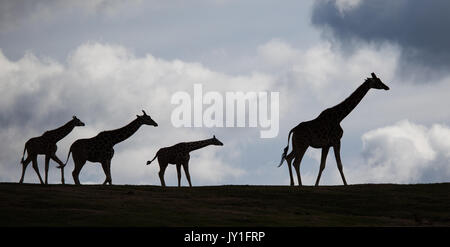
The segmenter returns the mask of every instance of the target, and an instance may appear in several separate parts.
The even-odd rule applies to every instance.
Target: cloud
[[[244,75],[229,75],[212,70],[200,63],[190,63],[179,60],[166,60],[151,55],[137,56],[127,48],[119,45],[92,42],[83,44],[71,52],[63,64],[47,58],[40,58],[30,53],[16,61],[12,61],[0,53],[1,108],[0,113],[0,138],[4,141],[0,146],[0,181],[17,181],[20,176],[19,160],[26,140],[64,123],[76,114],[87,126],[77,128],[66,138],[59,143],[58,156],[64,160],[72,142],[80,138],[92,137],[100,131],[118,128],[130,122],[144,108],[159,124],[158,128],[143,127],[128,140],[117,145],[112,165],[113,184],[159,184],[158,165],[145,166],[145,161],[151,159],[159,148],[180,142],[208,138],[214,134],[226,145],[222,147],[212,147],[196,151],[192,155],[190,169],[194,185],[203,185],[227,183],[282,184],[288,179],[287,167],[276,169],[282,149],[286,144],[287,132],[300,122],[314,118],[323,110],[340,102],[354,91],[373,70],[392,90],[370,92],[356,109],[342,123],[345,133],[342,142],[342,157],[346,176],[349,183],[404,181],[408,182],[445,181],[446,177],[436,176],[431,169],[421,169],[418,174],[412,172],[405,179],[402,173],[393,173],[385,177],[375,177],[371,172],[381,164],[393,164],[371,153],[367,149],[361,150],[361,135],[403,119],[432,126],[437,122],[447,123],[450,118],[443,107],[450,103],[445,95],[450,87],[450,78],[444,78],[434,83],[432,87],[422,84],[403,83],[395,72],[399,62],[400,53],[398,47],[390,44],[379,45],[365,44],[351,54],[347,54],[327,41],[321,42],[302,51],[283,39],[273,39],[256,48],[258,65]],[[192,94],[195,83],[202,83],[204,92],[215,91],[222,93],[229,91],[280,91],[280,134],[276,139],[260,140],[258,130],[244,128],[174,128],[170,121],[171,111],[175,106],[170,105],[170,97],[177,91],[185,91]],[[317,153],[310,148],[302,163],[303,183],[308,184],[314,183],[318,168]],[[82,183],[102,183],[105,177],[100,166],[87,164],[80,175]],[[331,151],[327,166],[320,184],[342,184]],[[436,160],[444,156],[446,142],[430,136],[432,145]],[[166,179],[169,184],[176,185],[175,167],[167,169]],[[52,161],[51,182],[59,182],[59,174]],[[26,181],[36,182],[37,178],[32,169],[28,168]],[[70,160],[66,173],[66,181],[73,182],[70,174],[73,164]],[[442,136],[444,132],[436,127],[426,135]],[[369,138],[365,146],[376,146],[383,141]],[[412,146],[409,142],[397,142],[392,149]],[[408,179],[416,175],[418,180]],[[419,161],[426,156],[417,156]]]
[[[280,89],[282,95],[286,96],[281,121],[280,135],[284,146],[288,131],[298,123],[315,118],[321,111],[342,101],[361,84],[370,71],[374,71],[392,89],[388,91],[371,90],[357,107],[341,124],[344,129],[341,154],[347,180],[351,183],[362,183],[375,182],[387,183],[446,182],[450,177],[448,173],[447,143],[444,138],[437,138],[446,134],[447,126],[438,122],[448,123],[450,118],[445,107],[450,101],[445,95],[450,86],[450,77],[444,77],[438,80],[429,81],[434,85],[416,83],[412,83],[397,73],[397,67],[401,61],[401,52],[398,46],[388,43],[379,44],[361,44],[353,53],[348,53],[333,45],[328,41],[321,42],[305,50],[298,50],[288,43],[277,38],[258,47],[259,59],[263,64],[258,68],[278,75],[277,79],[285,89]],[[305,184],[314,183],[318,172],[320,157],[320,150],[309,148],[302,162],[302,179]],[[321,184],[343,184],[334,161],[334,153],[330,151]],[[393,126],[382,127],[406,118],[412,122],[401,122]],[[418,122],[431,126],[431,129],[413,123]],[[361,136],[363,136],[363,146],[361,150]]]
[[[336,0],[335,3],[335,4],[337,8],[341,14],[342,15],[344,15],[346,11],[348,11],[358,6],[361,2],[361,0]]]
[[[40,22],[52,20],[55,16],[63,15],[75,10],[83,14],[90,14],[101,13],[109,15],[114,15],[119,7],[125,4],[136,3],[140,1],[106,0],[83,0],[75,1],[65,0],[61,1],[55,0],[43,0],[37,1],[18,0],[14,1],[1,1],[0,6],[0,31],[8,31],[27,23],[34,22],[40,23]]]
[[[402,49],[403,66],[412,66],[412,70],[406,71],[411,73],[415,70],[420,70],[417,74],[428,72],[427,77],[438,71],[447,70],[450,65],[450,35],[445,24],[450,22],[448,11],[450,7],[450,2],[445,0],[429,1],[391,1],[387,0],[379,1],[334,1],[326,0],[324,1],[317,1],[313,8],[312,23],[316,26],[330,32],[332,37],[348,49],[358,49],[358,43],[354,40],[370,43],[378,43],[389,42],[397,45]]]
[[[348,55],[339,49],[333,46],[331,42],[327,41],[320,42],[304,50],[297,49],[285,41],[278,39],[274,39],[258,47],[258,52],[257,59],[261,64],[258,68],[263,71],[276,75],[277,81],[279,82],[278,87],[285,86],[285,90],[294,91],[310,101],[312,96],[323,106],[330,106],[329,104],[337,103],[348,95],[353,90],[363,82],[366,77],[370,76],[370,72],[375,72],[381,76],[384,81],[389,82],[395,77],[395,73],[399,57],[399,51],[397,47],[389,44],[385,44],[381,46],[367,45],[362,46],[352,54]],[[318,102],[310,103],[305,102],[305,104],[313,105]],[[292,97],[293,100],[299,100],[299,97]],[[292,95],[286,92],[285,95]]]
[[[289,44],[280,39],[273,39],[268,42],[264,44],[259,46],[257,49],[259,55],[265,63],[269,65],[269,66],[282,67],[288,64],[292,63],[302,55],[300,51],[296,49]]]
[[[433,124],[430,128],[407,120],[402,120],[392,125],[376,129],[369,131],[362,136],[364,165],[353,171],[352,176],[361,181],[392,183],[410,183],[425,182],[448,181],[450,178],[450,138],[450,129],[447,125]]]
[[[192,92],[194,83],[202,83],[205,89],[222,92],[232,90],[267,89],[273,85],[270,77],[260,74],[233,77],[209,70],[200,64],[183,62],[179,60],[167,61],[148,55],[144,57],[136,57],[133,53],[121,46],[96,43],[87,43],[74,50],[68,58],[66,65],[47,59],[40,59],[29,53],[17,62],[11,61],[0,52],[0,63],[1,99],[0,122],[2,126],[0,136],[3,141],[0,150],[0,166],[2,170],[0,177],[2,181],[18,181],[21,168],[19,162],[25,141],[31,137],[41,135],[44,131],[58,127],[71,119],[74,114],[86,123],[86,127],[78,127],[66,138],[59,143],[58,156],[64,161],[70,145],[75,139],[91,137],[103,130],[114,129],[125,125],[144,109],[159,123],[158,129],[144,126],[130,139],[116,146],[116,153],[113,162],[113,180],[121,183],[150,182],[142,174],[148,174],[148,168],[143,164],[154,155],[158,148],[171,145],[183,141],[192,141],[209,138],[214,134],[226,143],[226,138],[220,135],[221,131],[214,133],[212,129],[206,128],[200,129],[174,128],[170,122],[171,109],[175,107],[169,104],[171,95],[180,90]],[[232,160],[221,158],[222,152],[227,153],[227,149],[197,150],[202,159],[193,159],[190,167],[193,180],[208,183],[212,177],[217,177],[217,182],[243,175],[243,170],[231,164]],[[81,176],[81,181],[101,183],[104,178],[100,166],[95,166],[96,172],[86,166],[86,177]],[[28,168],[26,181],[34,181],[35,175],[32,169]],[[51,181],[59,181],[59,175],[55,175]],[[70,161],[68,170],[72,169],[73,162]]]

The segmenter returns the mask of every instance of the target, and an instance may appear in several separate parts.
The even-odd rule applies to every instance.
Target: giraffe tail
[[[57,166],[57,168],[63,168],[67,165],[70,155],[72,151],[71,148],[70,148],[66,161],[64,164],[64,165]]]
[[[280,165],[279,163],[278,167],[281,167],[286,157],[289,147],[289,140],[294,129],[292,129],[289,133],[288,138],[288,142],[286,147],[285,147],[281,157]]]
[[[151,163],[152,162],[156,159],[159,153],[159,151],[158,151],[152,160],[147,161],[147,165],[150,165]]]

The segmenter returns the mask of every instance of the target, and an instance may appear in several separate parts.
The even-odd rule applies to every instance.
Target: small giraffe
[[[127,139],[135,133],[139,129],[141,125],[149,125],[157,127],[158,125],[151,117],[146,114],[144,110],[142,116],[137,115],[137,118],[124,127],[113,130],[100,132],[97,136],[87,139],[80,139],[75,141],[71,146],[67,158],[66,163],[59,167],[62,168],[67,164],[71,152],[74,163],[74,169],[72,174],[75,184],[80,185],[79,174],[86,161],[97,162],[101,163],[104,172],[106,176],[106,178],[103,184],[104,185],[108,183],[111,185],[112,181],[110,169],[111,163],[114,153],[113,146]]]
[[[41,154],[45,154],[45,184],[48,184],[48,177],[49,163],[50,159],[51,159],[63,166],[63,162],[56,156],[57,147],[56,143],[62,139],[66,136],[77,126],[84,126],[85,124],[79,120],[76,116],[73,116],[72,120],[60,127],[56,129],[47,131],[41,136],[32,138],[27,141],[24,148],[23,156],[21,160],[22,166],[22,175],[19,183],[23,183],[26,168],[31,161],[32,165],[38,176],[41,184],[44,184],[40,174],[37,162],[37,155]],[[61,181],[63,185],[65,183],[64,178],[64,171],[65,170],[61,169]],[[24,159],[25,151],[27,151],[28,155],[27,159]]]
[[[181,166],[183,166],[184,171],[190,187],[192,187],[189,171],[189,161],[190,157],[189,153],[192,151],[211,145],[223,146],[223,143],[214,136],[212,138],[199,141],[189,142],[184,142],[176,144],[172,146],[159,149],[155,156],[151,161],[147,161],[147,165],[148,165],[157,158],[160,167],[159,176],[162,186],[165,187],[166,186],[164,178],[164,174],[168,164],[175,164],[177,169],[178,183],[178,187],[181,187]]]
[[[371,88],[389,90],[389,87],[384,84],[373,72],[371,78],[367,78],[364,83],[357,88],[351,95],[338,105],[325,110],[315,119],[300,123],[289,132],[288,139],[288,144],[284,150],[279,167],[280,167],[286,159],[289,168],[290,182],[292,187],[294,183],[292,172],[291,163],[294,159],[293,165],[297,174],[299,186],[302,185],[300,173],[300,164],[304,154],[309,146],[316,148],[322,148],[321,160],[319,173],[314,186],[318,186],[321,175],[325,167],[326,158],[330,147],[333,147],[338,168],[344,185],[347,185],[343,172],[343,168],[340,156],[340,140],[343,135],[343,130],[340,123],[359,103],[366,94]],[[292,151],[287,155],[289,144],[289,139],[292,133]]]

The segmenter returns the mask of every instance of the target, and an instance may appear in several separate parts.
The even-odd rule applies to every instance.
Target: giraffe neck
[[[55,143],[62,139],[66,136],[73,130],[75,126],[73,122],[73,120],[70,121],[57,129],[47,131],[42,135],[51,141]]]
[[[338,122],[340,122],[357,106],[365,95],[366,95],[370,88],[368,84],[368,83],[365,82],[357,88],[351,95],[342,102],[334,107],[333,107],[336,111],[337,112]]]
[[[186,143],[188,144],[188,148],[189,152],[199,149],[200,149],[209,145],[212,145],[212,139],[208,139],[204,140],[191,142]]]
[[[135,119],[127,125],[123,127],[113,130],[109,131],[105,131],[101,133],[102,135],[106,140],[108,144],[114,145],[123,141],[127,139],[135,133],[140,127],[142,125],[138,119]]]

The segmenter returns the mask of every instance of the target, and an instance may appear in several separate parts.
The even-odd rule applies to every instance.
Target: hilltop
[[[98,185],[51,185],[0,183],[0,226],[218,226],[450,226],[450,183],[405,185],[387,184],[370,184],[362,185],[310,187],[226,185],[227,186],[184,187],[180,188],[174,187],[123,185],[104,186]]]

